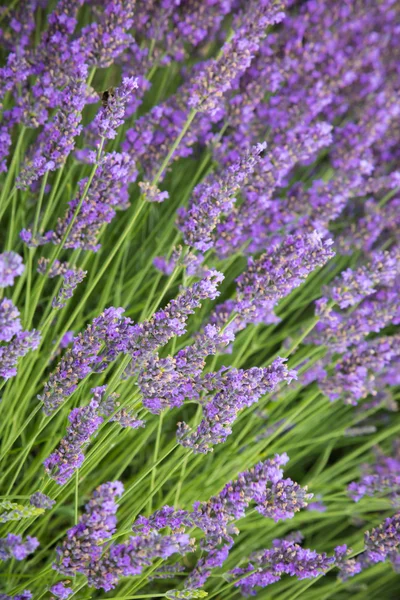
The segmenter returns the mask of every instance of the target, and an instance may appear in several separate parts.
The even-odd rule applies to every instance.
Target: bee
[[[102,105],[105,108],[109,108],[109,103],[110,99],[114,98],[115,94],[115,89],[112,87],[100,94]]]

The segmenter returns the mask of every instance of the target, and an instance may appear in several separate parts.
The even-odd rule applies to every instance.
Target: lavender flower
[[[81,129],[80,122],[82,117],[81,113],[85,104],[86,86],[85,80],[87,75],[87,67],[81,67],[76,74],[76,79],[65,88],[62,93],[62,100],[60,108],[56,113],[53,119],[47,122],[42,132],[39,136],[33,153],[23,164],[17,180],[17,187],[25,189],[34,181],[43,176],[46,172],[58,169],[65,161],[75,144],[75,137],[79,135]]]
[[[39,491],[33,494],[30,498],[30,504],[35,507],[45,509],[51,509],[56,502],[50,498],[46,495]]]
[[[22,274],[24,270],[24,266],[22,262],[22,258],[16,253],[11,251],[0,254],[0,287],[2,288],[14,285],[14,279],[18,276]]]
[[[59,573],[68,576],[74,576],[76,572],[87,573],[91,564],[95,564],[100,558],[103,552],[103,544],[115,533],[116,523],[115,515],[117,510],[116,498],[123,494],[123,486],[120,482],[116,481],[103,484],[98,487],[85,507],[85,512],[80,518],[78,524],[68,530],[67,537],[61,546],[57,548],[58,562],[54,567]]]
[[[25,590],[21,593],[13,596],[11,596],[4,594],[0,594],[0,600],[31,600],[32,598],[32,594],[29,590]]]
[[[374,252],[368,264],[360,267],[355,271],[348,269],[342,272],[339,278],[335,279],[329,290],[325,290],[325,296],[330,296],[341,309],[347,308],[358,303],[364,298],[376,292],[376,285],[391,286],[399,274],[399,269],[400,249],[396,249],[392,253],[391,251],[381,252]]]
[[[93,129],[97,132],[100,137],[108,139],[114,139],[117,134],[117,128],[124,123],[125,107],[134,90],[138,88],[138,84],[137,79],[124,77],[121,86],[105,93],[107,97],[102,108],[97,115],[93,123]]]
[[[393,456],[387,456],[378,449],[375,453],[377,458],[374,463],[370,465],[364,465],[362,470],[363,474],[359,482],[351,482],[348,487],[348,491],[351,498],[356,502],[360,501],[363,497],[368,496],[372,497],[376,495],[388,495],[394,505],[398,506],[400,495],[400,445],[395,443],[394,448]]]
[[[30,331],[19,331],[9,343],[5,346],[0,346],[0,376],[6,379],[13,377],[17,374],[17,364],[19,359],[27,354],[30,350],[34,350],[38,348],[40,341],[40,333],[34,330]]]
[[[37,397],[43,402],[45,414],[50,415],[63,403],[64,399],[74,392],[79,381],[83,379],[92,372],[102,372],[110,362],[116,358],[120,351],[125,351],[127,343],[127,334],[131,321],[122,316],[124,309],[108,308],[88,326],[85,332],[74,338],[73,346],[67,351],[54,372],[46,383],[43,394]]]
[[[117,422],[120,426],[124,428],[128,427],[134,429],[145,426],[145,422],[137,417],[134,411],[124,408],[117,408],[121,405],[118,401],[119,394],[114,393],[108,396],[106,393],[107,386],[99,386],[90,390],[93,394],[93,399],[99,404],[98,412],[101,416],[108,417],[111,422]]]
[[[261,2],[253,1],[246,4],[245,10],[239,13],[234,24],[236,31],[231,40],[224,45],[219,58],[210,61],[208,65],[195,77],[190,91],[189,106],[207,112],[214,116],[220,108],[220,97],[233,86],[235,80],[248,68],[255,53],[258,49],[261,41],[266,36],[266,28],[270,25],[280,22],[284,17],[283,9],[286,2],[265,0]]]
[[[373,563],[383,562],[388,558],[393,558],[400,544],[400,513],[396,513],[393,517],[388,518],[380,525],[365,534],[365,543],[367,560]]]
[[[12,302],[11,300],[5,298],[0,301],[0,341],[8,342],[16,335],[22,330],[19,311]]]
[[[68,417],[70,424],[67,429],[66,435],[61,441],[57,448],[44,462],[45,468],[50,477],[56,481],[59,485],[65,484],[72,476],[75,471],[83,464],[84,458],[83,450],[89,444],[91,436],[97,431],[103,420],[98,414],[98,403],[93,399],[88,406],[73,409]]]
[[[320,554],[313,550],[305,549],[293,541],[285,539],[275,539],[271,549],[257,551],[251,555],[247,566],[234,568],[230,573],[235,578],[241,578],[234,586],[239,588],[244,595],[257,595],[254,588],[259,587],[263,588],[280,580],[284,573],[300,580],[304,579],[315,578],[324,573],[334,565],[335,557],[328,557],[325,552]]]
[[[370,333],[377,333],[386,326],[391,323],[395,324],[400,322],[400,317],[397,299],[398,295],[397,282],[393,287],[383,288],[365,299],[354,311],[343,312],[335,311],[324,297],[316,302],[316,313],[320,318],[313,334],[309,337],[309,341],[321,345],[328,345],[332,352],[342,352],[360,342]]]
[[[13,558],[19,561],[25,559],[30,554],[34,552],[39,545],[39,541],[35,537],[27,536],[26,541],[23,543],[21,535],[15,535],[10,533],[4,538],[0,538],[0,560],[4,561]]]
[[[233,165],[221,176],[208,176],[209,182],[203,182],[194,189],[189,209],[181,208],[178,212],[178,225],[183,234],[185,243],[193,246],[202,252],[208,250],[213,244],[211,235],[222,214],[229,211],[232,207],[234,202],[234,197],[238,192],[242,183],[251,175],[257,163],[261,160],[260,156],[266,147],[266,143],[258,144]]]
[[[400,355],[400,336],[396,335],[389,337],[384,337],[362,343],[345,353],[335,366],[335,370],[333,374],[324,378],[320,383],[320,389],[333,401],[341,397],[346,404],[356,405],[358,401],[370,394],[375,395],[375,375],[384,369],[394,359]]]
[[[20,235],[27,245],[43,245],[50,242],[57,245],[61,243],[79,205],[80,207],[79,213],[76,218],[65,242],[65,248],[81,248],[96,252],[100,247],[97,239],[102,226],[110,222],[114,218],[117,209],[126,209],[129,205],[128,200],[129,196],[128,189],[131,182],[135,181],[137,174],[135,163],[128,155],[111,152],[101,158],[96,174],[89,188],[85,200],[81,201],[87,185],[86,177],[78,182],[79,193],[69,204],[69,208],[64,218],[59,219],[55,231],[49,231],[34,239],[30,230],[23,230]]]
[[[59,582],[51,587],[50,589],[51,593],[61,600],[67,600],[68,597],[73,594],[73,589],[69,587],[66,586],[63,582]]]
[[[52,304],[53,308],[60,308],[64,307],[68,299],[72,297],[75,289],[83,280],[87,273],[86,271],[75,267],[69,267],[68,263],[62,263],[58,260],[54,261],[50,268],[51,269],[47,272],[49,261],[43,258],[39,260],[38,267],[38,272],[48,276],[50,279],[60,275],[63,279],[63,284],[57,295],[53,299]]]
[[[109,66],[118,55],[126,49],[133,40],[127,32],[132,26],[133,22],[132,18],[135,5],[135,0],[112,0],[105,5],[103,12],[97,11],[98,21],[85,26],[82,30],[79,41],[79,50],[84,55],[85,59],[90,66],[95,66],[99,68],[103,68]]]
[[[226,372],[224,368],[219,372],[206,375],[204,385],[209,391],[218,390],[210,401],[203,401],[203,418],[196,431],[192,431],[186,423],[178,423],[177,438],[179,443],[185,447],[190,447],[196,453],[206,453],[213,450],[213,445],[223,443],[232,432],[231,426],[235,421],[240,410],[255,403],[266,393],[273,391],[280,382],[285,381],[290,382],[297,374],[293,371],[289,371],[285,365],[285,359],[277,358],[270,367],[260,369],[255,367],[247,370],[242,370],[233,369]]]
[[[218,348],[233,340],[229,333],[222,333],[219,328],[207,324],[203,333],[197,336],[193,344],[182,349],[176,355],[163,358],[152,356],[142,364],[138,376],[138,384],[143,397],[143,405],[151,412],[157,414],[167,408],[180,407],[186,399],[198,399],[205,390],[201,376],[204,368],[207,356],[216,354]]]

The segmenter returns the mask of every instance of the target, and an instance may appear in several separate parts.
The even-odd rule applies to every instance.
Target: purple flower
[[[128,427],[134,429],[145,426],[145,422],[137,417],[136,413],[129,409],[123,407],[119,409],[120,404],[118,401],[119,395],[115,393],[108,395],[106,393],[107,386],[99,386],[90,390],[93,394],[93,399],[99,404],[98,412],[101,416],[108,417],[110,422],[117,422],[120,426],[124,428]]]
[[[358,303],[367,296],[376,292],[376,286],[391,286],[399,275],[400,251],[397,247],[394,251],[378,252],[373,252],[368,263],[360,267],[355,271],[348,269],[342,272],[340,276],[334,280],[331,286],[325,290],[325,295],[333,299],[342,310]]]
[[[23,560],[30,554],[34,552],[39,545],[39,541],[35,537],[27,536],[26,541],[23,543],[21,535],[15,535],[10,533],[4,538],[0,538],[0,560],[4,561],[13,558],[18,561]]]
[[[304,579],[315,578],[323,574],[332,567],[335,561],[335,557],[328,557],[325,552],[320,554],[316,551],[303,548],[292,540],[284,539],[274,539],[272,549],[260,550],[252,554],[246,567],[238,567],[229,572],[235,578],[241,578],[234,586],[239,587],[243,595],[257,595],[255,588],[263,588],[280,580],[284,573],[300,580]]]
[[[0,347],[0,376],[6,379],[13,377],[17,374],[17,366],[19,358],[23,357],[31,350],[37,349],[40,343],[40,333],[34,330],[29,331],[19,331],[7,345]]]
[[[124,77],[121,86],[103,93],[103,105],[96,117],[93,123],[93,128],[101,138],[114,139],[117,134],[117,129],[124,123],[125,109],[126,105],[130,98],[134,90],[138,88],[137,79]]]
[[[32,594],[29,590],[25,590],[21,593],[13,596],[11,596],[4,594],[0,594],[0,600],[31,600],[32,598]]]
[[[33,152],[23,163],[16,185],[22,189],[26,189],[33,182],[43,176],[46,172],[55,170],[62,166],[75,145],[75,138],[80,134],[82,113],[85,104],[86,94],[86,85],[87,67],[82,67],[76,71],[76,79],[67,85],[62,93],[62,99],[60,107],[52,120],[47,121],[35,144]]]
[[[19,333],[22,329],[19,310],[15,307],[11,300],[5,298],[0,301],[0,341],[9,342],[15,335]]]
[[[24,266],[22,262],[22,258],[16,253],[11,251],[0,254],[0,287],[2,288],[14,285],[14,279],[18,276],[22,274],[24,270]]]
[[[24,230],[20,233],[22,238],[28,245],[43,245],[50,242],[56,245],[61,243],[79,205],[80,209],[65,243],[66,248],[80,248],[96,252],[100,247],[97,240],[101,227],[105,224],[110,223],[115,216],[117,210],[125,210],[129,205],[129,184],[136,180],[137,174],[135,163],[126,153],[111,152],[107,154],[100,160],[98,168],[82,203],[81,200],[87,185],[87,178],[81,179],[78,184],[79,192],[76,198],[69,202],[69,208],[65,216],[59,220],[54,231],[49,231],[33,239],[30,231]]]
[[[215,444],[223,443],[232,432],[232,426],[240,410],[255,403],[265,394],[274,390],[278,384],[284,381],[290,382],[297,374],[293,371],[289,371],[285,364],[285,359],[277,358],[270,367],[264,368],[253,367],[247,370],[239,369],[227,370],[223,369],[216,373],[210,373],[205,376],[203,385],[210,393],[214,392],[214,396],[209,400],[203,400],[203,418],[196,430],[192,431],[186,423],[178,423],[177,438],[179,443],[185,447],[189,447],[196,453],[205,453],[212,451]]]
[[[364,465],[362,469],[363,474],[359,482],[352,481],[348,487],[348,491],[351,498],[356,502],[360,501],[363,497],[368,496],[372,497],[376,495],[388,495],[394,505],[397,506],[400,498],[400,445],[395,442],[393,450],[393,456],[387,456],[378,449],[375,452],[375,462],[370,465]]]
[[[115,516],[117,509],[116,499],[123,493],[123,485],[118,481],[103,484],[98,487],[85,507],[85,512],[80,518],[78,524],[68,530],[67,536],[62,545],[57,548],[58,563],[53,567],[60,573],[66,576],[73,576],[78,572],[87,573],[91,564],[95,565],[103,553],[103,545],[115,532],[117,520]]]
[[[64,399],[74,392],[79,382],[92,372],[102,372],[110,362],[114,360],[119,353],[126,350],[127,341],[126,336],[131,320],[121,316],[124,310],[111,307],[107,309],[88,326],[85,332],[75,337],[72,348],[69,348],[45,385],[44,392],[38,398],[43,402],[45,414],[50,415],[63,403]]]
[[[235,196],[238,192],[242,183],[251,175],[257,163],[261,160],[260,156],[266,147],[266,143],[258,144],[231,166],[220,176],[211,175],[206,182],[197,185],[193,192],[191,201],[188,209],[180,208],[178,212],[178,225],[183,234],[185,243],[203,252],[211,248],[213,244],[211,235],[222,214],[229,212],[235,201]]]
[[[132,27],[133,21],[133,12],[135,5],[135,0],[111,0],[104,5],[104,10],[97,13],[98,20],[82,28],[81,34],[79,40],[79,50],[85,58],[88,65],[100,68],[104,68],[112,64],[113,60],[127,48],[133,40],[131,35],[126,32]]]
[[[319,384],[322,391],[328,396],[331,401],[341,398],[346,404],[357,405],[358,401],[370,394],[376,394],[375,384],[376,374],[380,372],[396,358],[400,355],[400,335],[395,335],[390,337],[384,337],[364,342],[346,352],[336,363],[334,372],[321,380]]]
[[[53,500],[46,495],[39,491],[33,494],[30,498],[30,504],[38,508],[49,509],[51,509],[56,502],[57,501]]]
[[[72,594],[73,594],[73,589],[69,587],[68,587],[63,583],[61,582],[54,585],[50,588],[51,593],[52,593],[58,598],[60,598],[60,600],[67,600],[68,597]]]
[[[198,110],[210,113],[213,117],[220,109],[220,99],[223,94],[232,88],[237,79],[250,65],[255,53],[259,49],[261,40],[265,37],[267,27],[280,22],[284,17],[283,9],[286,2],[264,0],[260,2],[256,0],[250,0],[246,5],[244,10],[237,15],[234,24],[235,32],[231,40],[226,42],[221,51],[219,58],[213,59],[194,77],[190,90],[188,104]]]
[[[44,462],[47,474],[60,485],[65,484],[72,476],[75,471],[83,464],[84,458],[83,451],[90,441],[91,437],[97,430],[103,421],[98,413],[99,404],[93,399],[88,406],[80,408],[76,408],[72,410],[68,418],[70,423],[67,429],[66,435],[61,441],[57,448]]]

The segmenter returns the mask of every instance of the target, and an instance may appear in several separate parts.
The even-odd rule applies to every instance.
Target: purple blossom
[[[266,147],[266,143],[258,144],[231,166],[220,176],[211,175],[206,182],[197,185],[193,192],[191,201],[188,209],[180,208],[178,212],[178,225],[183,234],[185,243],[193,246],[202,252],[206,251],[213,246],[211,235],[222,214],[229,212],[235,201],[235,196],[238,192],[242,183],[252,174],[257,163],[261,160],[260,156]]]
[[[225,43],[218,58],[211,60],[194,78],[190,89],[188,105],[198,110],[207,112],[214,116],[220,109],[220,99],[223,94],[232,88],[235,81],[250,65],[255,53],[259,48],[261,40],[265,37],[267,27],[280,22],[284,17],[283,9],[286,2],[264,0],[260,2],[256,0],[252,0],[246,4],[245,9],[237,15],[234,24],[235,32],[231,40]]]
[[[125,109],[126,105],[130,98],[134,90],[138,88],[138,84],[137,79],[124,77],[121,86],[109,91],[103,93],[107,95],[102,107],[96,117],[93,123],[93,128],[101,138],[114,139],[117,134],[117,129],[124,123]]]
[[[126,32],[132,27],[133,21],[133,12],[135,5],[135,0],[112,0],[104,5],[104,11],[97,11],[98,20],[82,28],[81,34],[79,40],[79,50],[85,58],[88,65],[100,68],[104,68],[112,64],[113,60],[121,54],[129,45],[134,39]]]
[[[59,582],[51,587],[50,589],[51,593],[61,600],[67,600],[68,597],[72,594],[73,594],[73,589],[69,587],[62,582]]]
[[[356,502],[360,501],[363,497],[367,496],[372,497],[376,495],[388,495],[394,505],[397,506],[400,498],[400,446],[397,442],[394,447],[392,456],[387,456],[377,449],[375,453],[375,462],[370,465],[364,465],[362,469],[362,476],[359,482],[352,481],[348,487],[348,492],[351,498]]]
[[[123,494],[123,485],[118,481],[103,484],[98,487],[85,507],[85,511],[75,526],[68,530],[67,536],[62,545],[57,548],[58,563],[53,567],[60,573],[66,576],[74,576],[77,572],[88,573],[87,565],[96,564],[103,552],[103,545],[115,532],[117,522],[116,517],[117,508],[116,498]]]
[[[348,269],[342,272],[340,276],[336,278],[330,287],[325,290],[325,295],[333,299],[342,310],[358,303],[367,296],[376,292],[376,286],[391,286],[395,281],[399,274],[399,269],[400,249],[395,248],[394,251],[378,252],[373,252],[370,259],[367,264],[360,267],[355,271]]]
[[[10,533],[4,538],[0,538],[0,560],[4,561],[13,558],[18,561],[23,560],[30,554],[34,552],[39,545],[39,541],[35,537],[27,536],[25,543],[20,535],[15,535]]]
[[[68,418],[70,423],[67,429],[66,435],[61,441],[57,448],[44,462],[45,469],[49,476],[53,479],[60,485],[65,484],[72,476],[76,470],[83,464],[84,458],[83,451],[90,441],[91,437],[98,429],[103,421],[98,413],[99,404],[93,399],[88,406],[80,408],[76,408],[72,410]]]
[[[53,262],[49,270],[48,269],[49,260],[41,258],[38,264],[38,272],[51,278],[58,276],[62,276],[63,282],[61,288],[57,294],[53,299],[52,304],[53,308],[59,309],[64,307],[68,299],[72,297],[75,289],[83,280],[87,273],[86,271],[75,267],[71,267],[66,263],[62,263],[57,260]]]
[[[305,549],[293,541],[286,539],[275,539],[271,549],[260,550],[252,554],[246,567],[238,567],[229,572],[235,578],[241,578],[234,586],[240,588],[242,594],[256,596],[257,592],[254,588],[265,587],[280,580],[284,573],[300,580],[305,579],[315,578],[324,573],[334,565],[335,557],[329,557],[324,553],[319,553],[314,550]]]
[[[57,501],[53,500],[43,493],[39,491],[30,496],[30,504],[34,506],[35,507],[50,510],[56,502]]]
[[[17,374],[17,366],[19,358],[23,357],[31,350],[37,349],[40,343],[40,332],[33,330],[29,331],[19,331],[7,345],[0,347],[0,376],[6,379],[13,377]]]
[[[214,392],[213,398],[202,400],[203,408],[203,418],[196,430],[192,431],[186,423],[178,423],[177,438],[179,443],[185,447],[190,447],[196,453],[205,453],[212,451],[215,444],[223,443],[232,432],[232,426],[240,410],[255,403],[265,394],[274,390],[278,384],[284,381],[290,382],[297,374],[293,371],[289,371],[285,364],[285,359],[277,358],[270,367],[264,368],[254,367],[248,370],[234,369],[226,371],[223,367],[220,372],[207,374],[203,385],[210,393]]]
[[[145,426],[145,422],[137,417],[136,413],[129,409],[123,407],[119,408],[120,404],[118,401],[119,395],[115,393],[108,395],[106,393],[107,386],[101,386],[91,389],[93,399],[97,402],[99,406],[98,410],[99,414],[105,417],[109,417],[110,422],[117,422],[120,426],[124,428],[128,427],[134,429]]]
[[[73,346],[69,348],[46,383],[42,394],[38,397],[43,403],[43,407],[46,415],[51,415],[62,404],[65,399],[74,392],[79,382],[92,372],[102,372],[116,357],[121,351],[125,351],[131,320],[122,316],[124,310],[111,307],[107,309],[89,325],[85,331],[74,338]]]
[[[322,391],[328,396],[331,401],[341,398],[346,404],[357,405],[358,401],[370,394],[375,395],[375,376],[400,355],[400,336],[395,335],[390,337],[384,337],[364,342],[346,352],[339,360],[335,366],[333,374],[322,379],[319,384]]]
[[[65,87],[62,93],[62,99],[60,107],[52,120],[47,121],[36,142],[34,151],[24,162],[17,180],[17,187],[25,189],[33,182],[43,176],[46,172],[55,170],[62,166],[75,145],[75,139],[79,134],[81,130],[80,122],[82,117],[82,112],[86,98],[86,82],[87,70],[84,66],[76,71],[76,79]]]
[[[125,210],[129,205],[129,184],[136,180],[137,174],[135,163],[127,154],[123,153],[112,152],[107,154],[100,160],[98,168],[83,202],[81,200],[87,186],[87,178],[80,180],[78,185],[79,189],[78,195],[69,204],[69,208],[64,218],[59,219],[55,231],[49,231],[33,239],[30,230],[22,230],[21,235],[22,240],[29,245],[43,245],[50,242],[57,245],[61,243],[79,205],[80,207],[79,213],[76,217],[65,243],[66,248],[81,248],[96,252],[100,247],[97,240],[101,227],[105,224],[110,223],[115,216],[117,210]]]
[[[32,594],[29,590],[25,590],[21,593],[13,596],[11,596],[4,594],[0,594],[0,600],[31,600],[32,598]]]
[[[8,342],[16,335],[22,330],[19,311],[12,302],[12,301],[4,297],[0,302],[0,341]]]
[[[14,279],[23,273],[24,267],[21,256],[12,251],[0,254],[0,287],[2,288],[14,285]]]

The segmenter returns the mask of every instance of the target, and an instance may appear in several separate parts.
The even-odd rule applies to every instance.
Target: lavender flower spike
[[[14,285],[14,278],[22,274],[24,270],[24,266],[22,262],[22,258],[16,253],[11,251],[0,254],[0,288]]]
[[[102,138],[113,139],[117,136],[117,128],[122,125],[124,121],[125,109],[126,105],[130,98],[134,90],[138,88],[138,79],[125,77],[122,82],[121,86],[107,92],[103,93],[103,106],[97,115],[93,123],[93,128]]]
[[[25,559],[30,554],[34,552],[39,545],[39,541],[35,538],[28,535],[24,543],[20,535],[15,535],[10,533],[4,538],[0,538],[0,561],[4,561],[13,558],[19,561]]]
[[[47,473],[60,485],[65,484],[72,476],[76,469],[80,467],[84,460],[83,450],[88,444],[92,435],[96,432],[103,420],[98,414],[99,404],[93,399],[88,406],[80,408],[76,408],[72,410],[69,416],[70,424],[67,429],[67,434],[61,441],[58,447],[44,462]]]

